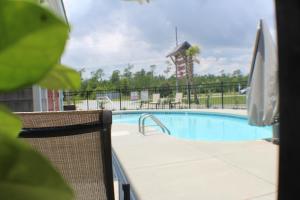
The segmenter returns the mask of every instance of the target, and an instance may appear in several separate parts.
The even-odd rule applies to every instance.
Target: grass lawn
[[[224,106],[225,105],[241,105],[246,104],[246,96],[244,95],[231,95],[224,94],[223,99]],[[208,99],[210,105],[218,104],[222,104],[222,100],[221,95],[217,95],[219,96],[209,96],[211,97],[206,96],[202,96],[198,97],[200,100],[200,104],[207,104]],[[191,103],[194,103],[194,96],[191,96]],[[184,102],[187,103],[187,99],[185,99]]]

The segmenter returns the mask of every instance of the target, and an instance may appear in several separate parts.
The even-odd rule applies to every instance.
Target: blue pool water
[[[202,113],[165,113],[151,113],[159,119],[170,131],[172,136],[180,138],[194,140],[217,141],[242,141],[263,139],[272,137],[272,127],[257,127],[248,125],[247,119],[242,117],[231,116],[214,114]],[[131,114],[118,114],[113,116],[113,122],[115,123],[138,124],[138,119],[142,113],[135,113]],[[146,125],[150,125],[154,124],[150,119],[146,119]],[[159,126],[155,128],[160,129]]]

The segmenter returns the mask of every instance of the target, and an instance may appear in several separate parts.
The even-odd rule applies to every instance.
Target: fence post
[[[73,93],[73,97],[72,95],[73,99],[73,105],[77,105],[76,104],[75,98]],[[70,92],[67,94],[70,95]]]
[[[190,84],[188,84],[188,98],[189,110],[191,107],[191,97],[190,88]]]
[[[89,110],[89,92],[88,90],[86,94],[87,106],[87,110]]]
[[[210,95],[208,93],[206,103],[207,104],[207,108],[210,108]]]
[[[221,99],[222,105],[222,109],[224,109],[224,84],[222,80],[221,85]]]
[[[121,87],[119,90],[119,107],[121,111],[122,109],[122,100]]]
[[[67,103],[67,105],[70,105],[70,98],[69,91],[64,91],[63,94],[63,96],[65,100]],[[74,105],[75,105],[75,104],[74,103]]]

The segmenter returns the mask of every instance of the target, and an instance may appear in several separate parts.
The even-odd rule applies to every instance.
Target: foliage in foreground
[[[50,89],[78,89],[80,85],[80,77],[77,72],[67,67],[60,65],[59,62],[65,46],[69,31],[68,25],[61,19],[47,9],[42,7],[35,0],[0,0],[0,92],[12,92],[34,84],[39,84],[44,87]],[[0,105],[0,199],[21,200],[56,199],[66,200],[74,198],[73,192],[60,175],[51,165],[48,160],[17,138],[22,126],[20,120],[13,114],[4,107]]]

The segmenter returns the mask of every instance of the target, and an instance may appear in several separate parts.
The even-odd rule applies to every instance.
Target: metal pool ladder
[[[152,119],[157,125],[158,126],[161,128],[164,133],[168,132],[168,135],[172,135],[171,134],[168,128],[157,118],[151,114],[146,113],[142,114],[139,118],[139,132],[143,134],[144,136],[145,134],[145,120],[148,118]]]

